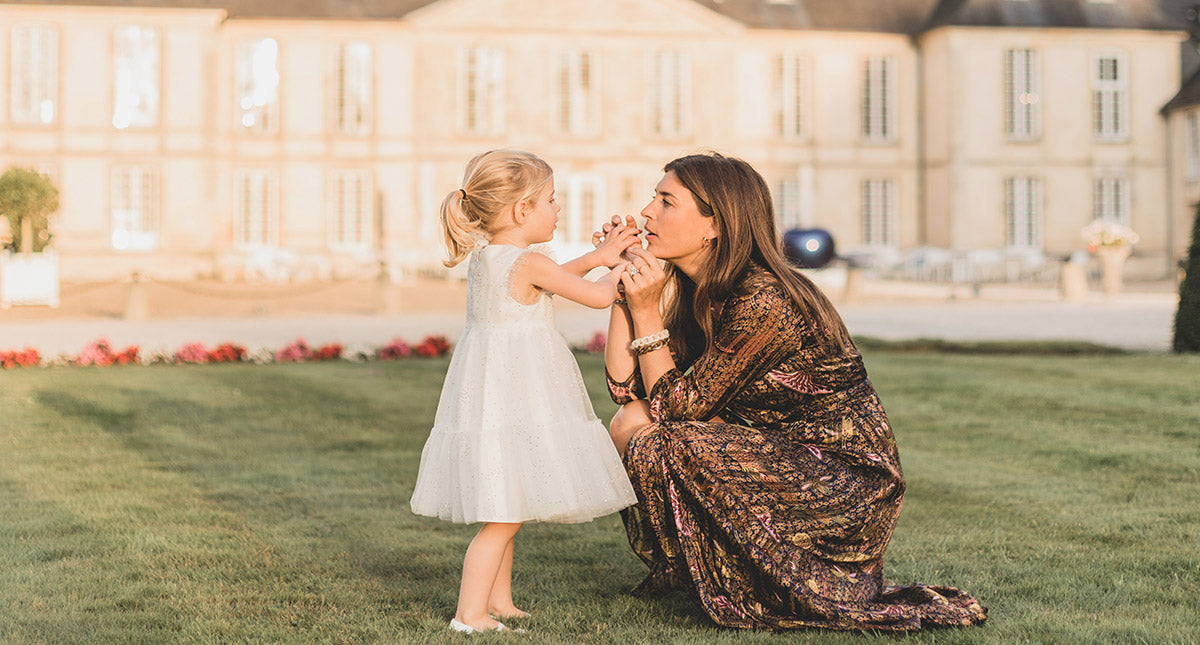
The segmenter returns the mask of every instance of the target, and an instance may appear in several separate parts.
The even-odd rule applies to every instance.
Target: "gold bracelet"
[[[630,342],[629,349],[639,355],[651,350],[639,351],[650,345],[655,345],[654,350],[666,344],[665,343],[669,338],[669,332],[667,328],[653,334],[638,338]],[[660,340],[663,343],[659,344]]]
[[[657,350],[667,346],[668,344],[668,338],[664,337],[650,343],[640,346],[633,350],[634,356],[640,356]]]

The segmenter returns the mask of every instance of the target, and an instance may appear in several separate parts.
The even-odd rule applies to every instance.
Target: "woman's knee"
[[[625,404],[617,411],[609,425],[610,436],[618,450],[622,455],[629,440],[648,426],[653,423],[648,403],[643,400],[636,400]]]

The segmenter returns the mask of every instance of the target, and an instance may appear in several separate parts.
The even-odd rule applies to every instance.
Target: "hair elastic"
[[[459,191],[461,194],[464,201],[468,199],[466,191],[460,187]]]

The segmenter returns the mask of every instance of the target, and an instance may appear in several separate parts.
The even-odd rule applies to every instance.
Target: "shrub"
[[[21,253],[42,252],[52,239],[49,230],[49,216],[57,210],[59,205],[59,192],[52,182],[34,169],[15,166],[6,170],[0,177],[0,213],[7,217],[11,237],[6,246]]]
[[[1200,352],[1200,203],[1197,203],[1197,210],[1193,227],[1191,243],[1185,267],[1185,279],[1180,283],[1179,302],[1175,318],[1173,348],[1174,352]]]

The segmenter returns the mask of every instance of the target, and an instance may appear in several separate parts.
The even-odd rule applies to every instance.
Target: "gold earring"
[[[702,247],[706,248],[710,246],[710,244],[717,238],[702,238]]]

